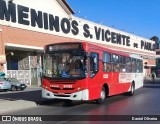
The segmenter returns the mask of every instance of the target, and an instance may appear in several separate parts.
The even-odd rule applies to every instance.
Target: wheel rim
[[[13,85],[12,90],[13,91],[17,90],[16,89]]]
[[[133,86],[132,84],[131,90],[132,94],[134,91]]]
[[[103,89],[101,93],[101,98],[102,100],[105,99],[105,91]]]

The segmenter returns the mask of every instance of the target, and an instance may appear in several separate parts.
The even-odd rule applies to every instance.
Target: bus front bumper
[[[51,99],[55,99],[53,98],[58,99],[62,99],[77,100],[89,100],[89,93],[88,89],[87,89],[77,92],[69,94],[61,94],[53,93],[43,88],[42,89],[42,97],[44,98]]]

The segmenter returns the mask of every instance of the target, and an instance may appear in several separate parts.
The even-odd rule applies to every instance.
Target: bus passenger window
[[[137,60],[136,64],[137,68],[136,72],[138,73],[142,73],[143,71],[143,61],[138,59]]]
[[[104,52],[103,55],[103,62],[111,62],[111,54],[107,53]]]
[[[120,64],[120,72],[126,72],[126,66],[124,64]]]
[[[126,58],[126,63],[127,65],[131,65],[131,58],[129,57]]]
[[[119,64],[113,64],[112,67],[112,71],[115,72],[119,72],[120,71],[120,67]]]
[[[140,73],[140,68],[138,66],[136,69],[136,73]]]
[[[106,72],[110,72],[112,68],[112,65],[109,63],[103,63],[103,71]]]
[[[137,70],[136,61],[138,61],[134,58],[131,58],[131,62],[132,60],[131,65],[132,67],[132,71],[134,74]]]
[[[99,55],[96,53],[91,53],[90,56],[90,77],[94,77],[94,75],[98,72],[99,68]]]
[[[137,67],[136,66],[132,66],[132,72],[135,73],[137,72]]]
[[[130,73],[131,71],[132,73],[132,69],[131,66],[127,65],[126,68],[126,72]]]
[[[124,56],[119,56],[120,60],[120,72],[126,72],[126,57]]]
[[[114,55],[113,53],[112,58],[112,62],[117,63],[119,62],[119,56],[118,55]]]

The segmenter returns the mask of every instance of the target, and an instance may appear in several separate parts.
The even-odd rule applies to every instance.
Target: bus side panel
[[[105,78],[105,83],[106,81],[109,87],[109,96],[110,96],[122,93],[123,91],[123,86],[124,88],[123,83],[122,85],[119,81],[119,73],[117,72],[108,72],[110,73],[105,73],[103,77],[107,78],[106,80]],[[107,77],[108,74],[108,79]]]
[[[113,82],[113,78],[112,77],[113,73],[111,72],[103,72],[102,77],[102,82],[101,82],[103,86],[105,83],[107,84],[109,89],[107,90],[109,90],[109,94],[108,95],[110,96],[114,94],[115,90]]]
[[[112,78],[112,82],[109,82],[109,87],[110,85],[109,90],[111,90],[111,92],[109,92],[109,96],[110,96],[123,93],[126,92],[128,92],[130,89],[133,79],[133,74],[131,73],[121,73],[113,72],[112,75],[111,80]]]
[[[100,98],[100,94],[102,87],[101,82],[100,84],[101,80],[100,82],[101,79],[100,78],[101,76],[99,75],[102,75],[102,72],[98,72],[94,77],[89,79],[88,82],[89,80],[88,84],[89,92],[89,100],[92,100]]]
[[[121,84],[123,84],[123,92],[121,93],[124,93],[130,91],[131,86],[131,82],[126,82]]]
[[[133,79],[132,79],[135,83],[135,89],[137,89],[143,86],[143,84],[144,78],[143,73],[133,73]]]

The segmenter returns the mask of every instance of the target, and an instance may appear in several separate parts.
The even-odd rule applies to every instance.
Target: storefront
[[[155,66],[155,59],[154,42],[144,38],[140,37],[115,29],[73,16],[74,12],[70,7],[65,0],[48,0],[42,1],[36,0],[32,1],[28,0],[24,1],[16,0],[1,0],[0,3],[0,63],[1,63],[0,67],[1,71],[3,71],[10,77],[14,77],[27,84],[28,85],[40,85],[41,78],[42,72],[42,63],[43,59],[42,55],[43,51],[43,47],[48,44],[59,42],[68,42],[85,41],[97,43],[108,46],[109,48],[117,50],[140,55],[145,58],[145,62],[149,65]],[[147,71],[147,75],[151,72]],[[13,51],[14,55],[11,55]]]

